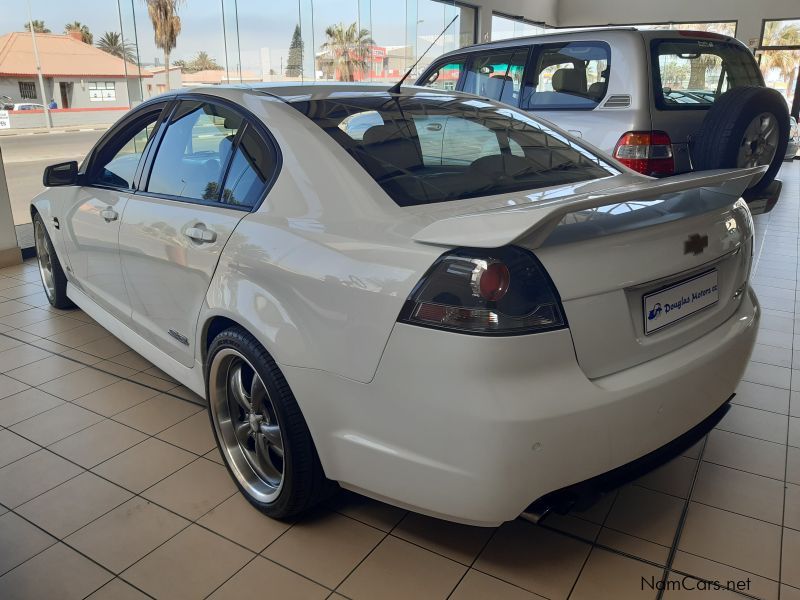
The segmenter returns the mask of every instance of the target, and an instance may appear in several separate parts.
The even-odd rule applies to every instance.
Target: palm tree
[[[112,55],[123,59],[129,62],[136,62],[136,58],[132,44],[124,41],[119,32],[109,31],[111,32],[105,32],[96,45],[98,48]]]
[[[772,69],[777,69],[786,83],[786,97],[790,98],[794,92],[796,78],[799,66],[796,51],[779,49],[777,50],[768,50],[763,53],[760,64],[762,72],[765,76]],[[765,24],[762,46],[793,46],[800,45],[800,22],[796,21],[783,22],[779,21],[770,21]]]
[[[170,53],[176,46],[178,37],[181,31],[181,20],[177,13],[180,6],[184,0],[145,0],[148,8],[148,13],[154,29],[154,39],[156,46],[162,50],[164,54],[166,85],[168,90],[170,87]]]
[[[25,23],[23,27],[25,31],[30,31],[31,24],[33,27],[33,31],[36,33],[51,33],[51,30],[45,26],[44,21],[40,20],[34,20]]]
[[[210,57],[207,52],[201,50],[191,62],[191,68],[197,71],[212,70],[223,70],[222,66],[218,64],[216,60]]]
[[[714,53],[703,54],[689,62],[690,69],[689,78],[687,89],[692,90],[703,90],[706,86],[706,78],[708,70],[721,65],[721,58]],[[735,29],[735,24],[731,23],[696,23],[692,24],[671,24],[665,27],[670,29],[700,31],[719,33],[733,37]]]
[[[320,47],[327,54],[340,81],[354,82],[356,73],[366,71],[368,67],[368,59],[370,55],[370,48],[374,43],[367,29],[358,29],[356,22],[346,27],[341,23],[326,27],[325,33],[328,40]]]
[[[64,33],[79,32],[81,36],[82,41],[87,44],[93,44],[93,35],[90,31],[87,25],[83,24],[78,21],[75,21],[64,26]]]

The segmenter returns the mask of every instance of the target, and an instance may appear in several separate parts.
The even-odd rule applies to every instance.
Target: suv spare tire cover
[[[763,190],[774,180],[787,149],[790,123],[788,108],[783,96],[776,90],[758,86],[742,86],[731,89],[720,96],[710,108],[699,130],[690,139],[692,164],[695,170],[734,168],[769,164],[769,168],[760,180],[750,186],[750,191],[757,192]]]

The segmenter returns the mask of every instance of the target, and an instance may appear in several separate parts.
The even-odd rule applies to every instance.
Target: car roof
[[[225,96],[230,96],[231,92],[242,94],[254,92],[278,99],[288,103],[335,98],[347,98],[377,96],[388,96],[393,85],[389,83],[312,82],[275,82],[274,83],[230,84],[201,86],[170,91],[147,100],[146,104],[176,96],[190,96],[194,94]],[[410,76],[408,80],[409,85],[403,85],[399,96],[428,95],[443,95],[454,98],[475,99],[475,95],[462,92],[441,90],[413,85]]]
[[[647,29],[634,26],[624,26],[609,25],[605,26],[578,28],[554,28],[542,33],[534,35],[486,42],[463,47],[443,54],[433,61],[437,63],[440,58],[476,51],[525,45],[543,41],[562,41],[577,40],[596,41],[598,34],[610,34],[616,36],[635,35],[643,37],[647,40],[655,38],[680,38],[691,37],[694,32],[700,37],[731,41],[739,41],[734,38],[713,32],[670,29]]]

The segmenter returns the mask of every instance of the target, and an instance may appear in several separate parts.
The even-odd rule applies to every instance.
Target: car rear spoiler
[[[533,202],[525,206],[505,207],[441,219],[428,225],[415,234],[413,240],[430,245],[493,248],[504,246],[525,238],[527,247],[534,248],[542,244],[565,215],[579,211],[631,201],[652,200],[669,194],[705,189],[716,193],[711,204],[707,205],[708,210],[734,203],[741,197],[743,192],[767,170],[767,165],[753,168],[717,170],[689,173],[662,179],[643,179],[636,183],[601,191]]]

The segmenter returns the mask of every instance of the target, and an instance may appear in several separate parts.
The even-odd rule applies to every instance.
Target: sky
[[[329,25],[340,22],[346,25],[357,21],[370,30],[376,43],[382,46],[416,46],[419,35],[422,50],[428,45],[423,40],[433,38],[455,14],[454,7],[432,0],[312,0],[278,0],[186,0],[178,11],[182,21],[182,31],[170,60],[189,60],[202,50],[225,66],[227,36],[228,67],[235,70],[241,53],[242,68],[257,72],[261,70],[261,48],[269,48],[270,68],[277,71],[285,60],[295,25],[302,24],[307,56],[310,48],[318,49],[325,39],[324,30]],[[33,18],[41,20],[55,33],[62,33],[65,24],[77,20],[87,25],[97,39],[106,31],[120,31],[120,17],[117,0],[81,0],[75,3],[51,0],[29,0]],[[140,61],[144,64],[163,63],[163,53],[156,48],[145,0],[119,0],[125,40],[138,42]],[[20,30],[28,20],[27,0],[6,1],[0,15],[0,34]],[[445,36],[452,46],[458,30],[456,22]]]

